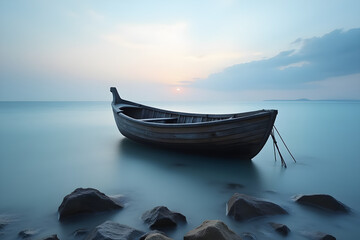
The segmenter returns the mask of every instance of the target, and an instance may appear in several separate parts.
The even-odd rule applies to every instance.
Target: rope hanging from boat
[[[274,156],[276,162],[277,160],[276,153],[276,149],[280,157],[282,166],[286,168],[287,168],[286,162],[285,161],[281,153],[276,140],[275,136],[275,132],[276,131],[284,145],[294,161],[296,164],[296,161],[294,157],[290,151],[282,137],[277,129],[274,124],[272,131],[271,132],[271,136],[273,140]],[[275,129],[275,131],[273,130]]]
[[[287,168],[286,162],[284,160],[277,144],[277,140],[276,142],[274,131],[272,129],[271,134],[271,136],[273,140],[273,143],[277,150],[280,157],[282,166],[286,168]],[[274,152],[275,156],[275,162],[276,160],[276,152]]]
[[[278,134],[284,145],[291,156],[294,162],[296,163],[296,161],[294,157],[287,146],[285,142],[281,136],[275,125],[274,124],[274,128]]]
[[[276,152],[275,145],[275,141],[273,141],[273,147],[274,155],[275,163],[277,161]],[[273,137],[274,133],[274,129],[271,130],[271,134]]]

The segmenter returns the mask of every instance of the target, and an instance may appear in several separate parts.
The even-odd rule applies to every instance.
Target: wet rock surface
[[[99,212],[113,210],[123,208],[123,207],[120,203],[115,201],[101,192],[95,189],[91,188],[79,188],[66,196],[65,196],[61,204],[58,209],[59,219],[62,220],[68,217],[73,216],[78,214]]]
[[[309,239],[314,240],[335,240],[337,239],[333,236],[329,234],[321,232],[304,232],[303,235]]]
[[[54,234],[49,236],[48,236],[41,239],[42,240],[59,240],[59,239],[56,234]]]
[[[244,188],[245,186],[241,184],[237,183],[227,183],[226,186],[227,189],[230,190],[236,190]]]
[[[72,236],[77,237],[82,237],[89,233],[89,230],[87,229],[79,229],[75,230],[72,234]]]
[[[162,234],[158,233],[152,233],[148,235],[147,235],[145,239],[146,240],[172,240],[172,239]]]
[[[114,222],[110,221],[107,221],[94,228],[85,239],[88,240],[136,240],[138,239],[145,233],[143,232],[128,226]]]
[[[349,212],[349,208],[345,205],[331,196],[326,194],[313,194],[311,195],[298,195],[294,197],[294,201],[300,204],[307,205],[315,207],[322,209],[324,209],[335,212],[341,212],[345,213]]]
[[[226,214],[229,216],[233,216],[236,220],[241,221],[250,219],[258,217],[272,215],[287,214],[287,211],[278,205],[274,203],[262,200],[254,197],[239,193],[235,193],[229,200],[227,204]]]
[[[13,221],[15,220],[13,219],[9,216],[8,215],[4,215],[0,214],[0,230],[1,230],[11,223]]]
[[[284,224],[277,223],[271,222],[269,224],[275,231],[284,236],[286,236],[290,233],[290,229]]]
[[[165,236],[167,235],[163,232],[158,230],[151,230],[151,231],[146,233],[139,238],[139,240],[145,240],[147,236],[153,234],[157,234],[155,233],[161,234]]]
[[[249,232],[245,232],[241,234],[242,239],[245,240],[255,240],[257,239],[255,235]]]
[[[26,229],[21,231],[18,233],[18,236],[25,239],[25,238],[29,238],[37,234],[38,234],[39,231],[38,230],[30,229]]]
[[[203,222],[200,226],[190,231],[184,236],[184,240],[241,240],[241,237],[239,236],[231,230],[230,230],[226,224],[221,221],[217,220],[208,220]]]
[[[4,228],[7,224],[8,223],[0,222],[0,230]]]
[[[158,206],[144,213],[141,218],[144,222],[148,224],[151,229],[160,229],[176,227],[178,224],[182,223],[186,223],[186,217],[183,215],[179,213],[171,211],[166,207],[164,206]]]

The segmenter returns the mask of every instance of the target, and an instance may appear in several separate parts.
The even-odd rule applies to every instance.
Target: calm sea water
[[[19,231],[30,228],[40,230],[38,237],[56,233],[62,239],[70,239],[73,231],[80,228],[90,228],[110,219],[146,231],[148,227],[139,219],[142,213],[158,205],[166,205],[171,209],[182,213],[188,218],[188,224],[168,233],[170,237],[181,239],[184,234],[202,223],[205,219],[221,219],[236,233],[251,232],[259,239],[280,239],[267,223],[271,221],[287,224],[292,231],[290,239],[305,239],[301,234],[305,231],[320,231],[332,234],[339,239],[355,239],[360,237],[360,123],[360,102],[271,102],[196,104],[150,103],[155,106],[180,111],[223,113],[263,109],[279,109],[279,114],[275,124],[299,163],[294,164],[284,148],[280,146],[288,164],[288,169],[282,169],[279,161],[274,162],[272,143],[269,139],[263,150],[251,161],[245,162],[214,157],[190,155],[143,146],[126,139],[117,131],[109,102],[1,102],[0,107],[0,218],[7,218],[14,221],[0,231],[0,239],[15,239]],[[73,221],[61,222],[57,221],[57,209],[64,196],[79,187],[93,187],[109,195],[123,194],[127,199],[126,207],[120,211],[93,215]],[[234,192],[240,192],[273,201],[288,210],[289,215],[256,219],[246,222],[237,222],[225,215],[225,204]],[[329,213],[298,205],[291,200],[292,195],[319,193],[330,194],[350,207],[353,213],[346,215]],[[243,185],[235,189],[229,188],[229,182]]]

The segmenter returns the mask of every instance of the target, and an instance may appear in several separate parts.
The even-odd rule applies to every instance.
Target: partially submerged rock
[[[245,232],[241,234],[242,239],[245,240],[254,240],[258,239],[256,237],[253,233],[247,232]]]
[[[0,222],[0,230],[6,226],[7,224],[8,223],[2,222]]]
[[[342,203],[331,196],[326,194],[314,194],[312,195],[299,195],[294,197],[294,201],[295,201],[300,204],[308,205],[336,212],[342,212],[346,213],[349,212],[349,208]]]
[[[287,211],[280,207],[279,205],[250,196],[243,194],[235,193],[229,200],[227,204],[226,214],[229,216],[233,216],[235,219],[240,221],[262,216],[273,215],[283,214],[287,214]]]
[[[54,235],[51,235],[41,239],[42,240],[59,240],[59,239],[56,234],[52,234]]]
[[[337,239],[333,236],[332,235],[321,232],[303,232],[303,235],[310,239],[315,240],[335,240]]]
[[[146,238],[147,237],[152,234],[160,234],[165,236],[167,235],[163,232],[158,230],[152,230],[148,232],[143,235],[138,239],[141,240],[145,240]]]
[[[38,230],[30,229],[26,229],[21,231],[17,234],[22,238],[27,238],[31,237],[35,235],[39,232]]]
[[[15,216],[3,214],[0,214],[0,230],[4,228],[11,223],[15,221],[16,221],[14,217]]]
[[[145,239],[146,240],[172,240],[172,239],[162,234],[158,233],[152,233],[148,235],[147,235]]]
[[[290,233],[290,229],[284,224],[277,223],[271,222],[269,224],[273,229],[279,233],[284,236],[286,236]]]
[[[140,238],[144,233],[144,232],[138,230],[125,225],[110,221],[107,221],[94,228],[85,239],[86,240],[136,240]]]
[[[80,237],[85,235],[88,234],[89,230],[87,229],[78,229],[76,230],[71,234],[75,237]]]
[[[79,188],[74,191],[68,195],[64,197],[63,201],[58,209],[59,217],[60,221],[61,220],[67,217],[83,213],[91,213],[112,210],[124,207],[103,193],[95,189],[91,188]]]
[[[239,189],[244,188],[244,185],[237,183],[227,183],[226,186],[227,189],[231,190],[235,190]]]
[[[163,206],[158,206],[144,213],[141,218],[144,222],[148,224],[151,229],[161,229],[165,228],[174,227],[178,225],[176,224],[182,223],[186,223],[186,217],[183,215],[179,213],[170,211],[167,207]]]
[[[221,221],[217,220],[208,220],[203,222],[200,226],[190,231],[184,236],[184,240],[241,240],[241,237],[239,236],[231,230],[230,230],[226,224]]]

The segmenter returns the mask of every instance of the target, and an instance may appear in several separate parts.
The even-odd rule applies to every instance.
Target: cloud
[[[108,34],[103,35],[102,38],[112,43],[115,43],[121,46],[125,47],[146,49],[147,48],[154,48],[160,46],[167,48],[171,48],[177,46],[185,41],[185,36],[187,28],[187,24],[180,22],[173,24],[122,24],[118,25],[116,32]]]
[[[268,59],[239,64],[229,67],[218,73],[210,75],[208,78],[194,81],[191,86],[208,89],[229,90],[253,90],[286,89],[304,89],[312,86],[306,83],[322,81],[331,78],[360,73],[360,28],[356,28],[347,31],[337,30],[331,32],[321,37],[317,37],[306,39],[297,39],[294,43],[301,45],[299,49],[290,50],[281,52],[274,57]]]
[[[101,14],[94,10],[90,9],[87,11],[87,12],[89,16],[93,19],[98,21],[100,20],[104,20],[105,16],[104,18],[104,15]]]

